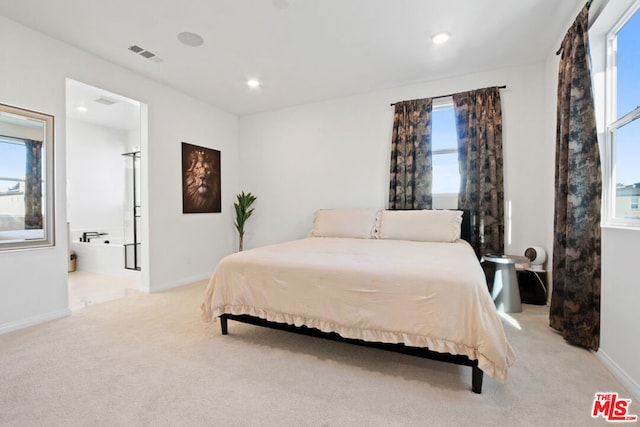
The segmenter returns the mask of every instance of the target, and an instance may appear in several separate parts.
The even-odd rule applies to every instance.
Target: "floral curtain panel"
[[[431,124],[432,98],[399,102],[395,104],[391,150],[390,175],[389,209],[432,209],[432,163],[431,140]]]
[[[25,140],[26,154],[25,187],[24,199],[25,205],[25,229],[43,229],[42,199],[42,149],[43,141]]]
[[[588,7],[584,7],[564,38],[561,48],[562,55],[559,68],[556,147],[555,204],[553,260],[553,287],[550,310],[550,326],[560,332],[568,342],[596,350],[599,346],[600,316],[601,257],[600,213],[602,181],[588,53]]]
[[[458,137],[458,157],[460,172],[460,189],[458,197],[458,209],[470,209],[474,222],[471,243],[478,256],[488,253],[502,254],[504,250],[504,198],[501,99],[498,87],[491,87],[452,95],[453,99]]]

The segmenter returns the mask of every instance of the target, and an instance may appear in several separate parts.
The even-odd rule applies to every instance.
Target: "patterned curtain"
[[[601,258],[600,213],[602,183],[594,106],[591,84],[588,50],[588,7],[584,7],[562,41],[562,55],[559,68],[556,147],[555,206],[553,261],[553,287],[550,310],[550,326],[561,332],[568,342],[596,350],[599,346],[600,314]]]
[[[474,220],[471,242],[478,256],[488,253],[502,254],[504,250],[504,196],[501,101],[498,87],[491,87],[452,95],[453,99],[458,137],[458,151],[460,175],[460,189],[458,197],[458,209],[469,209]]]
[[[398,102],[395,106],[391,151],[390,174],[389,209],[432,209],[432,163],[431,140],[431,124],[432,98]]]
[[[26,154],[25,189],[24,197],[25,207],[25,229],[43,229],[42,201],[42,179],[41,174],[42,168],[41,164],[42,160],[42,141],[29,140],[25,140]]]

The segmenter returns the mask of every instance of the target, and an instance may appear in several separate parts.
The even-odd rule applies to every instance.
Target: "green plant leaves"
[[[235,226],[239,234],[240,240],[240,250],[242,250],[242,244],[244,233],[244,228],[245,224],[248,219],[253,213],[255,208],[249,208],[255,201],[258,198],[250,193],[245,194],[243,190],[243,192],[237,195],[237,202],[234,203],[235,213],[236,211],[236,217]]]

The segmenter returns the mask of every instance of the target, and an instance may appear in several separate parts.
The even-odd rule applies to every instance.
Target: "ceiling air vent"
[[[159,63],[163,61],[163,60],[152,52],[141,47],[137,45],[132,45],[127,49],[147,59],[149,59],[154,62]]]
[[[102,96],[94,100],[97,103],[99,103],[106,106],[110,106],[118,102],[118,101]]]
[[[135,53],[139,53],[143,51],[144,51],[144,49],[136,45],[133,45],[129,47],[129,50],[133,51]]]

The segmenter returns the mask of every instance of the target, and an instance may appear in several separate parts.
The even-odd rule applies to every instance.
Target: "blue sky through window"
[[[25,146],[22,144],[8,143],[0,142],[0,178],[18,178],[23,179],[25,175],[26,161],[26,155]],[[6,191],[7,187],[15,185],[15,181],[8,181],[0,180],[0,192]]]
[[[617,70],[618,97],[617,100],[617,119],[630,112],[640,105],[640,10],[631,17],[618,33],[617,40],[618,47]]]
[[[640,11],[636,11],[629,21],[621,28],[617,35],[617,47],[618,51],[617,64],[617,120],[640,106]],[[619,129],[616,136],[616,183],[628,185],[640,182],[640,121],[637,120]]]
[[[457,152],[447,154],[434,154],[432,158],[433,164],[433,172],[432,193],[436,194],[447,193],[458,193],[460,182],[458,160]],[[457,137],[456,133],[454,109],[452,107],[432,111],[432,151],[450,149],[457,149]]]

